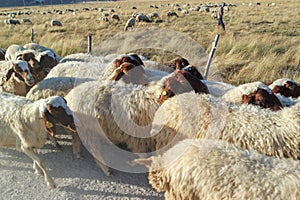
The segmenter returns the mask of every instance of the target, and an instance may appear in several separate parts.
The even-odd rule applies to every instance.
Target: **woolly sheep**
[[[17,19],[8,19],[4,20],[5,25],[6,24],[10,24],[15,25],[20,24],[20,21]]]
[[[219,97],[220,97],[226,93],[228,91],[234,88],[235,88],[235,86],[227,83],[221,82],[211,81],[207,80],[203,80],[203,82],[207,85],[209,92],[212,96]]]
[[[34,163],[33,168],[38,175],[42,171],[46,182],[49,187],[54,188],[55,186],[53,179],[49,176],[44,163],[40,160],[34,150],[34,148],[40,148],[44,146],[47,136],[47,131],[52,131],[59,123],[73,131],[74,131],[75,127],[73,114],[65,102],[63,98],[56,96],[34,102],[23,97],[17,96],[7,93],[0,93],[1,111],[0,119],[1,133],[0,146],[5,147],[15,147],[23,152],[32,159]],[[77,136],[77,138],[77,144],[79,141]]]
[[[153,139],[148,137],[150,132],[151,124],[153,116],[159,105],[158,100],[163,91],[164,82],[168,78],[166,77],[160,80],[151,82],[146,85],[129,84],[125,84],[121,82],[97,81],[84,83],[76,87],[68,93],[65,97],[70,107],[76,115],[85,117],[89,121],[85,122],[80,119],[80,120],[83,125],[88,124],[91,118],[96,118],[103,132],[98,133],[107,138],[114,144],[125,143],[128,149],[135,153],[146,153],[149,149],[153,151],[155,147]],[[110,171],[105,164],[98,163],[100,167],[106,175],[110,175]],[[91,128],[87,126],[86,129]]]
[[[135,162],[146,165],[149,169],[149,182],[156,191],[161,192],[165,192],[165,200],[178,199],[199,199],[208,200],[231,199],[245,200],[248,199],[300,199],[299,187],[300,181],[300,166],[298,161],[268,157],[253,151],[243,149],[223,141],[213,140],[190,140],[186,139],[164,153],[163,155],[151,157],[147,159],[136,159]]]
[[[120,19],[119,15],[117,14],[112,14],[111,17],[111,19],[114,19],[119,21]]]
[[[197,95],[190,92],[183,95],[177,95],[169,99],[162,104],[155,114],[153,121],[151,133],[152,136],[157,135],[157,149],[161,148],[178,136],[178,138],[210,138],[223,140],[234,144],[243,148],[256,150],[260,153],[270,156],[275,156],[281,158],[287,158],[300,159],[300,149],[298,148],[300,144],[300,127],[299,122],[300,112],[300,104],[296,104],[292,107],[286,107],[276,112],[268,109],[263,109],[259,107],[245,104],[238,106],[224,102],[222,99],[214,97],[210,95]],[[163,124],[164,128],[160,130],[158,127],[162,127]],[[193,103],[190,103],[192,99]]]
[[[137,14],[136,19],[138,22],[151,22],[151,21],[145,14],[141,13],[139,14]]]
[[[126,23],[125,28],[124,26],[124,31],[127,31],[129,27],[133,29],[134,24],[135,26],[136,19],[133,17],[131,17]]]
[[[9,46],[6,51],[5,56],[5,60],[9,61],[13,61],[17,60],[17,55],[21,53],[24,49],[25,50],[27,49],[23,47],[23,46],[15,44],[13,44]]]
[[[24,45],[24,48],[31,50],[35,50],[34,51],[42,53],[46,51],[50,51],[52,53],[51,56],[53,53],[54,58],[58,61],[60,61],[62,58],[52,49],[36,43],[28,43]],[[50,56],[50,55],[48,52],[47,54]]]
[[[71,61],[84,62],[102,63],[107,63],[112,61],[115,57],[111,58],[109,58],[101,56],[95,56],[85,53],[77,53],[75,54],[71,54],[66,56],[59,61],[59,63],[63,63]]]
[[[1,82],[0,87],[1,85],[1,91],[3,91],[11,93],[22,96],[25,96],[27,92],[27,88],[28,86],[32,86],[35,82],[34,78],[31,73],[28,66],[28,63],[24,61],[19,60],[14,62],[7,61],[1,64],[0,68],[1,78]]]
[[[230,102],[238,104],[245,103],[252,104],[260,106],[264,108],[269,108],[275,111],[276,111],[282,108],[282,104],[281,103],[268,86],[261,82],[257,81],[258,82],[253,82],[240,85],[232,89],[227,91],[222,97],[224,100]]]
[[[33,24],[32,21],[28,18],[23,18],[22,21],[23,23],[32,24]]]

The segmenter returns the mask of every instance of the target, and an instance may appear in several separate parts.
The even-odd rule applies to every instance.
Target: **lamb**
[[[91,128],[89,125],[93,119],[99,122],[99,127],[93,130],[96,134],[108,139],[112,144],[126,144],[127,149],[128,149],[135,153],[145,153],[155,148],[154,141],[149,136],[153,115],[159,106],[158,100],[163,91],[164,81],[170,81],[167,77],[160,80],[151,82],[145,85],[141,85],[119,82],[99,81],[87,82],[78,86],[69,92],[65,97],[70,107],[77,116],[82,116],[85,120],[80,119],[83,125],[87,125],[83,131],[84,133]],[[106,175],[110,175],[110,172],[106,165],[98,163]],[[183,84],[171,74],[170,76],[180,85],[187,86]],[[187,91],[185,90],[181,90],[178,87],[177,94]],[[89,146],[94,146],[94,144],[88,143]],[[193,90],[191,86],[189,91]]]
[[[153,120],[151,134],[152,136],[157,135],[157,150],[178,138],[208,138],[224,140],[247,149],[252,149],[268,156],[273,156],[281,158],[287,158],[300,159],[300,149],[298,148],[300,144],[300,127],[299,122],[300,112],[300,104],[297,104],[292,107],[286,107],[276,112],[269,109],[263,109],[256,106],[243,104],[238,106],[226,102],[219,98],[214,97],[210,95],[197,95],[190,92],[183,95],[177,95],[164,102],[156,112]],[[194,103],[190,103],[192,98]],[[163,126],[162,130],[159,129]]]
[[[145,165],[149,168],[149,182],[156,191],[161,192],[165,192],[165,200],[178,199],[201,199],[205,200],[230,199],[237,199],[241,200],[252,199],[300,199],[300,194],[298,189],[300,182],[300,168],[299,161],[269,157],[250,150],[243,149],[223,141],[206,139],[200,140],[196,140],[186,139],[173,147],[159,156],[154,156],[147,159],[136,159],[134,162]]]
[[[252,104],[260,106],[264,108],[269,108],[275,111],[277,111],[283,107],[281,103],[268,86],[261,82],[257,81],[258,82],[253,82],[240,85],[226,92],[222,97],[225,101],[226,101],[234,103],[243,103]]]
[[[75,132],[76,127],[75,126],[73,114],[67,105],[64,99],[58,96],[51,97],[34,102],[23,97],[3,92],[4,93],[0,93],[1,109],[0,121],[1,131],[0,138],[1,136],[0,146],[5,147],[15,147],[23,152],[32,159],[34,163],[33,168],[38,175],[42,171],[47,185],[51,188],[55,188],[55,184],[52,178],[49,176],[44,163],[40,160],[34,150],[34,148],[41,148],[45,144],[48,132],[53,133],[57,125],[62,125],[70,130],[70,131]],[[78,135],[76,141],[79,145]]]
[[[300,84],[290,79],[286,78],[282,78],[275,81],[271,84],[270,83],[269,87],[274,93],[278,93],[283,96],[285,97],[289,97],[296,98],[300,96]]]
[[[134,17],[131,17],[126,23],[125,28],[124,26],[124,31],[127,31],[129,27],[130,27],[132,30],[135,24],[136,20]]]
[[[2,64],[0,69],[1,71],[1,79],[2,79],[0,84],[1,88],[1,91],[3,91],[11,93],[22,96],[25,96],[27,92],[27,86],[32,86],[35,82],[34,78],[31,73],[28,66],[28,63],[24,61],[18,60],[20,61],[12,62],[8,61]]]

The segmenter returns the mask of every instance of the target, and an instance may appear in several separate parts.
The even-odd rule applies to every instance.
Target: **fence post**
[[[212,44],[212,48],[210,52],[209,57],[205,70],[204,76],[204,80],[206,80],[208,75],[209,70],[212,60],[214,53],[216,49],[216,48],[219,38],[219,36],[221,35],[217,34],[213,43]]]
[[[32,27],[31,34],[31,42],[34,43],[34,29]]]
[[[90,54],[91,56],[92,50],[92,35],[88,35],[88,54]]]

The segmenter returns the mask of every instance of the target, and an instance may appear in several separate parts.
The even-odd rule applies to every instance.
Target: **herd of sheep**
[[[61,148],[55,137],[60,132],[72,134],[73,153],[79,158],[81,144],[88,145],[90,141],[83,133],[92,127],[101,127],[99,138],[105,142],[106,140],[133,153],[143,153],[154,152],[152,157],[131,160],[132,164],[141,164],[149,167],[149,182],[157,192],[165,192],[165,199],[300,199],[299,185],[300,131],[300,110],[299,106],[300,84],[288,78],[277,79],[273,83],[253,82],[236,86],[227,83],[204,80],[199,69],[184,58],[178,57],[164,63],[154,62],[134,53],[97,56],[81,53],[73,54],[62,58],[52,49],[33,43],[22,45],[14,44],[0,51],[0,59],[1,90],[0,97],[1,105],[0,124],[1,128],[0,147],[14,147],[27,155],[33,160],[35,173],[42,173],[48,186],[52,188],[56,187],[53,179],[48,175],[46,167],[34,151],[35,148],[42,148],[48,137],[55,146]],[[97,164],[106,175],[113,173],[113,169],[107,164],[101,151],[96,156],[92,153]]]

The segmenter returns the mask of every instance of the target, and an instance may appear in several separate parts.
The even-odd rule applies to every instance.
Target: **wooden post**
[[[90,54],[91,56],[92,50],[92,35],[88,35],[88,54]]]
[[[34,43],[34,29],[32,27],[31,34],[31,42]]]
[[[213,43],[212,42],[212,46],[211,53],[210,51],[209,57],[205,70],[204,76],[204,80],[206,80],[208,75],[209,70],[212,60],[214,53],[216,49],[216,48],[219,38],[219,36],[221,35],[217,34]]]

